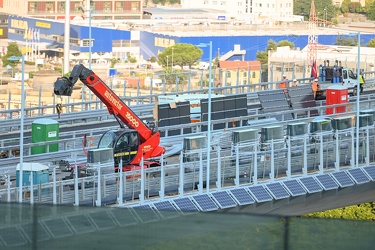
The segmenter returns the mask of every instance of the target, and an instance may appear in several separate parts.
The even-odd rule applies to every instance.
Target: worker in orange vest
[[[316,77],[312,83],[312,89],[314,97],[315,100],[316,98],[316,92],[317,92],[319,88],[318,80]]]
[[[286,77],[286,75],[283,75],[282,79],[279,85],[280,89],[284,89],[287,88],[287,81],[288,81]]]

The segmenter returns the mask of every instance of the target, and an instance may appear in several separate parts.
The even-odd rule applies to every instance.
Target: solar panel
[[[270,183],[266,185],[266,187],[271,194],[275,199],[282,199],[290,197],[290,195],[284,187],[278,182],[274,182],[276,183]]]
[[[63,218],[58,218],[54,219],[44,220],[43,222],[48,229],[51,233],[54,238],[57,238],[71,236],[73,233],[69,227],[65,222]]]
[[[263,202],[270,201],[273,199],[272,197],[262,185],[258,185],[260,186],[252,186],[248,188],[249,191],[256,200],[258,202]]]
[[[289,180],[285,181],[282,183],[286,188],[292,195],[293,196],[305,195],[306,193],[306,191],[302,186],[297,180],[293,179],[294,180]]]
[[[319,183],[312,177],[306,177],[299,179],[299,180],[304,187],[308,192],[309,193],[321,192],[323,189]]]
[[[47,232],[39,222],[37,222],[36,226],[37,232],[33,231],[35,230],[35,226],[34,223],[28,223],[21,226],[22,231],[23,231],[28,238],[30,242],[32,241],[35,234],[36,234],[37,238],[37,241],[41,241],[50,239],[50,235]]]
[[[111,217],[107,211],[100,211],[98,212],[94,212],[89,214],[89,215],[94,223],[98,229],[109,229],[117,226],[115,222]]]
[[[141,222],[145,223],[157,221],[159,220],[159,218],[153,209],[148,204],[146,205],[142,205],[133,207],[134,211],[138,216]]]
[[[347,171],[341,171],[339,172],[335,172],[331,174],[334,179],[339,183],[340,187],[344,187],[353,186],[355,183],[349,176],[346,172]]]
[[[112,213],[113,217],[120,226],[125,226],[137,224],[138,222],[136,218],[131,212],[129,208],[115,208],[110,211]]]
[[[248,191],[247,191],[243,188],[239,188],[241,189],[234,189],[229,191],[233,196],[233,197],[239,205],[246,205],[255,203],[255,202],[254,198],[250,195]]]
[[[308,114],[308,112],[303,109],[316,107],[316,102],[313,95],[312,90],[310,85],[301,85],[296,87],[288,88],[288,93],[293,110],[297,110],[299,111],[295,111],[299,118],[302,114],[304,116]],[[310,109],[310,116],[314,116],[319,114],[317,109]]]
[[[322,175],[317,175],[316,178],[321,184],[325,190],[328,190],[337,189],[339,186],[329,174],[324,174]]]
[[[175,217],[179,216],[179,214],[175,207],[173,205],[170,201],[162,201],[153,204],[156,209],[158,210],[162,217],[167,218]]]
[[[181,210],[179,211],[186,212],[197,212],[199,211],[197,207],[194,204],[188,197],[183,197],[185,198],[181,198],[173,200],[173,203]]]
[[[218,207],[215,203],[210,197],[208,194],[201,194],[203,195],[192,196],[193,199],[197,204],[200,209],[200,210],[205,211],[210,211],[217,210],[218,208]]]
[[[357,184],[361,184],[366,183],[370,181],[370,178],[365,174],[361,168],[354,168],[349,170],[348,169],[348,174],[354,179]]]
[[[19,230],[15,227],[7,227],[5,228],[1,228],[0,231],[0,238],[6,246],[16,246],[23,245],[27,243],[27,241]]]
[[[228,193],[227,191],[219,191],[221,192],[216,192],[211,194],[213,198],[218,204],[222,209],[225,208],[233,207],[237,206],[237,204],[233,199]]]
[[[71,215],[73,216],[68,216],[66,217],[68,221],[71,225],[73,229],[77,234],[81,234],[85,233],[94,232],[95,230],[94,226],[92,224],[88,218],[84,215]]]
[[[375,180],[375,166],[368,166],[363,168],[367,174],[371,177],[372,180]]]

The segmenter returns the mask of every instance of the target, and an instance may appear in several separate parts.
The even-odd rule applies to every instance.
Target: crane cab
[[[139,135],[136,130],[120,129],[122,130],[110,130],[104,133],[99,141],[98,148],[113,148],[114,155],[115,169],[117,169],[122,159],[123,166],[130,165],[136,156],[138,152],[138,148],[140,143]]]

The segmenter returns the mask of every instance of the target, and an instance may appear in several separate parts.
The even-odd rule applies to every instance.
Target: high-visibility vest
[[[312,90],[316,92],[318,89],[318,82],[314,81],[312,84]]]
[[[363,76],[364,75],[360,75],[360,83],[361,85],[365,83]]]

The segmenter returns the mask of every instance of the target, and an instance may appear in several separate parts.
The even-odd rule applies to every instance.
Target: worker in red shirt
[[[287,88],[287,84],[288,78],[287,80],[286,75],[283,75],[283,76],[279,85],[280,89],[284,89]]]
[[[316,98],[316,92],[317,92],[319,88],[318,80],[316,77],[312,83],[312,87],[311,85],[314,97],[315,100]]]

